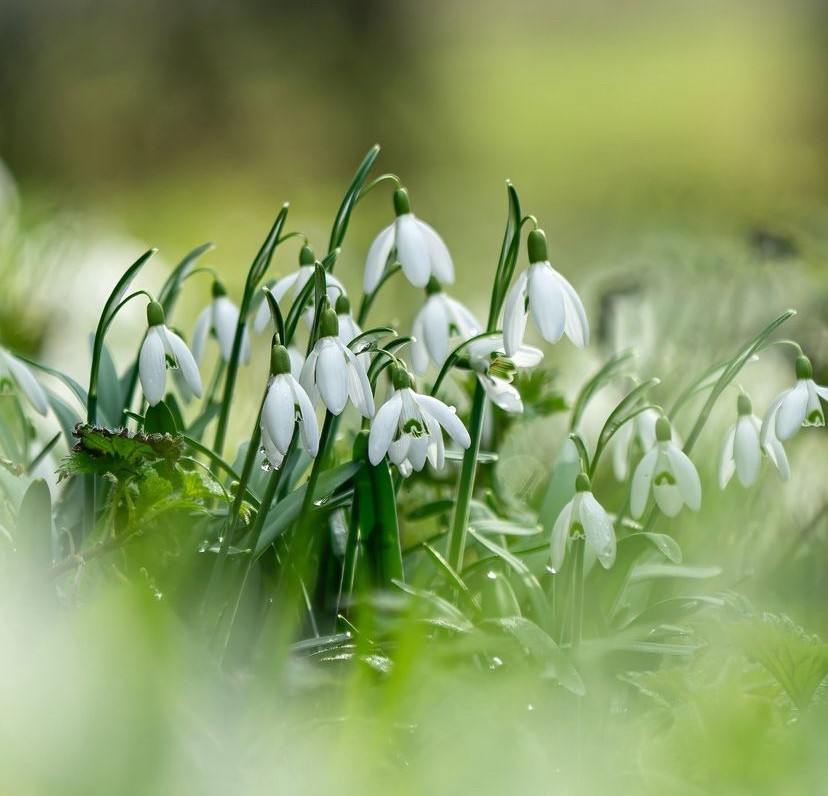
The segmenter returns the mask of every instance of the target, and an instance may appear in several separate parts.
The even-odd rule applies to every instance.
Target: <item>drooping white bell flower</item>
[[[697,470],[687,455],[676,446],[672,439],[671,427],[667,418],[661,417],[656,424],[656,446],[646,454],[637,467],[632,480],[630,506],[631,515],[636,519],[641,517],[646,507],[651,488],[656,503],[661,511],[668,517],[676,516],[684,504],[696,512],[701,506],[701,485]]]
[[[656,444],[656,436],[655,429],[657,421],[661,415],[655,408],[648,407],[623,424],[614,435],[612,455],[613,471],[617,480],[625,481],[629,472],[629,463],[632,455],[633,443],[637,441],[640,451],[645,454],[651,450]],[[681,448],[683,444],[681,437],[674,427],[672,433],[672,442],[676,447]]]
[[[420,471],[428,460],[436,469],[442,469],[444,462],[444,445],[441,426],[459,446],[465,449],[471,444],[468,432],[456,413],[456,409],[429,395],[423,395],[414,391],[414,380],[402,365],[393,365],[392,392],[389,398],[380,408],[372,423],[369,435],[368,448],[369,461],[376,466],[387,453],[392,462],[397,465],[402,475],[407,476],[414,470]]]
[[[307,358],[301,372],[300,382],[314,402],[318,394],[327,408],[334,415],[342,414],[349,398],[364,418],[371,418],[374,414],[374,403],[371,389],[364,366],[353,353],[339,338],[338,318],[333,308],[328,307],[322,311],[319,329],[319,338]]]
[[[548,252],[545,234],[539,229],[530,232],[527,239],[530,267],[518,277],[505,298],[503,327],[506,354],[511,356],[522,343],[528,316],[531,315],[543,338],[550,343],[558,343],[564,332],[579,349],[585,347],[589,341],[589,328],[583,304],[571,284],[552,267],[548,259]]]
[[[454,266],[446,245],[434,229],[411,213],[410,201],[406,189],[398,188],[394,194],[395,221],[380,232],[369,248],[364,273],[364,292],[369,295],[377,288],[383,276],[388,258],[392,250],[396,250],[396,256],[407,279],[416,287],[425,287],[433,273],[442,283],[454,283]]]
[[[188,388],[198,398],[202,393],[202,383],[195,359],[183,340],[177,334],[166,327],[163,308],[158,302],[152,301],[147,305],[147,320],[149,328],[139,354],[139,377],[143,392],[149,404],[153,407],[162,400],[166,391],[166,382],[167,368],[180,368]]]
[[[759,473],[763,448],[778,471],[782,480],[787,480],[790,475],[789,465],[784,449],[778,439],[769,434],[767,447],[763,447],[760,442],[761,420],[752,413],[751,403],[746,394],[738,396],[737,405],[738,418],[736,424],[729,429],[726,435],[720,457],[718,475],[720,488],[724,489],[735,473],[742,486],[748,487],[755,483]]]
[[[342,294],[336,299],[335,308],[337,315],[339,330],[338,336],[342,343],[347,346],[355,339],[362,334],[362,330],[352,315],[350,301],[346,295]],[[366,372],[370,366],[371,362],[370,354],[366,351],[356,354],[356,355]]]
[[[522,344],[511,358],[506,356],[502,335],[491,335],[471,342],[468,347],[469,361],[472,369],[476,374],[486,393],[489,400],[505,412],[514,414],[523,412],[523,403],[519,393],[512,383],[518,369],[533,367],[539,364],[543,358],[543,353],[537,348]]]
[[[796,361],[796,385],[782,393],[773,401],[764,418],[760,435],[762,444],[766,445],[772,434],[780,441],[787,441],[803,426],[825,426],[824,414],[819,399],[828,400],[828,387],[816,385],[813,379],[813,370],[810,360],[801,354]]]
[[[415,318],[412,333],[414,340],[411,347],[411,363],[416,374],[425,373],[429,359],[439,368],[443,365],[450,352],[452,342],[456,343],[478,335],[482,330],[481,324],[467,308],[458,301],[445,294],[438,279],[432,276],[426,286],[427,300]]]
[[[616,538],[612,522],[607,513],[592,494],[589,478],[582,472],[576,479],[576,494],[563,508],[552,529],[550,549],[550,564],[553,570],[559,573],[566,554],[567,541],[578,536],[583,536],[587,545],[596,555],[602,566],[607,569],[613,565],[616,555]]]
[[[36,411],[45,416],[48,411],[48,402],[44,391],[37,381],[27,365],[19,360],[12,354],[0,348],[0,391],[3,391],[4,381],[10,384],[16,384],[19,389],[26,397]]]
[[[239,316],[239,309],[227,296],[225,288],[219,280],[215,280],[212,289],[213,301],[199,315],[194,329],[192,341],[192,353],[197,363],[201,363],[208,336],[212,333],[218,341],[222,358],[226,362],[230,362]],[[245,326],[242,338],[240,353],[240,361],[246,365],[250,360],[250,345],[249,332]]]
[[[260,422],[262,445],[269,464],[274,468],[280,467],[289,447],[297,421],[299,425],[303,445],[310,456],[314,457],[318,454],[319,434],[317,420],[312,403],[306,392],[291,373],[291,364],[288,350],[281,344],[272,347],[271,358],[271,374],[263,407]]]
[[[300,250],[299,267],[295,272],[277,280],[270,289],[277,302],[281,301],[292,288],[293,301],[297,298],[314,274],[315,256],[310,246],[306,245]],[[345,289],[339,279],[330,273],[325,274],[328,300],[333,304],[336,300],[337,296],[345,294]],[[261,333],[267,326],[271,318],[267,301],[263,301],[260,305],[255,316],[253,325],[255,333]],[[310,329],[313,319],[313,309],[309,308],[303,315],[306,324]]]

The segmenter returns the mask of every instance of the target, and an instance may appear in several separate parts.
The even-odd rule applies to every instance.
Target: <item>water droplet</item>
[[[326,497],[313,501],[313,505],[317,507],[321,507],[325,505],[328,501],[328,497]]]
[[[554,575],[558,574],[558,570],[557,570],[553,567],[551,565],[547,565],[545,568],[547,572],[553,575]]]
[[[492,580],[496,580],[498,576],[498,574],[494,571],[488,571],[487,574],[487,578],[488,578]]]
[[[503,661],[498,657],[495,656],[491,658],[489,669],[496,669],[503,666]]]
[[[527,710],[531,712],[532,711],[534,711],[534,707],[533,704],[529,703],[527,706]]]

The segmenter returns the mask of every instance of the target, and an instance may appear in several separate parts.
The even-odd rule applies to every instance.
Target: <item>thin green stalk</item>
[[[585,539],[580,535],[573,540],[573,565],[574,569],[572,609],[572,633],[571,642],[573,650],[577,650],[581,643],[582,635],[584,592],[584,563]]]

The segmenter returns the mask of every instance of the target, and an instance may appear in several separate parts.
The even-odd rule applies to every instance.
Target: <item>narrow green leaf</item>
[[[583,413],[594,395],[607,383],[613,380],[619,371],[636,355],[631,349],[615,355],[606,362],[593,377],[586,382],[580,391],[573,405],[570,428],[574,430],[578,428]]]
[[[374,145],[364,157],[341,203],[333,225],[329,243],[329,253],[341,247],[349,224],[351,214],[368,175],[380,151],[379,145]]]

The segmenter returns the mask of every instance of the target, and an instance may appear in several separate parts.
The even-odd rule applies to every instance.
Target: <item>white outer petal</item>
[[[302,366],[299,379],[299,383],[308,395],[315,406],[318,398],[318,390],[316,386],[316,367],[319,357],[318,350],[318,343],[310,353]]]
[[[565,556],[571,521],[574,505],[578,500],[580,493],[576,493],[576,495],[564,506],[554,524],[551,535],[550,542],[550,565],[555,572],[560,572]]]
[[[425,412],[424,419],[429,437],[429,441],[427,455],[429,461],[434,468],[439,470],[443,468],[444,464],[444,456],[445,450],[441,431],[438,421],[430,414]]]
[[[364,360],[357,357],[347,347],[342,346],[341,350],[347,360],[348,390],[351,399],[364,418],[370,419],[374,415],[375,407],[370,383],[367,376]]]
[[[543,359],[543,352],[539,349],[535,347],[527,345],[521,345],[517,351],[510,357],[517,368],[529,368],[537,366]]]
[[[811,385],[816,394],[824,400],[828,402],[828,386],[822,386],[815,384],[812,380]]]
[[[743,415],[738,418],[735,429],[734,446],[734,455],[736,474],[739,481],[745,488],[751,486],[757,479],[761,462],[761,450],[758,433],[749,415]]]
[[[651,486],[659,452],[658,448],[652,448],[639,463],[634,473],[631,487],[630,504],[631,515],[635,520],[641,517],[647,504],[647,500]]]
[[[315,458],[318,452],[319,442],[319,432],[317,420],[312,401],[305,391],[293,375],[286,373],[286,379],[289,385],[295,402],[299,407],[301,422],[300,427],[303,443],[309,455]]]
[[[395,224],[392,222],[377,235],[370,247],[367,255],[364,274],[363,287],[365,293],[370,294],[376,289],[383,275],[388,257],[394,245]]]
[[[422,331],[427,351],[431,359],[437,367],[442,366],[448,356],[449,350],[450,322],[450,310],[445,301],[442,292],[429,297],[421,313],[423,322]]]
[[[265,454],[271,466],[277,469],[281,466],[284,458],[283,452],[279,451],[269,434],[263,422],[261,425],[261,438],[262,446],[265,450]]]
[[[565,312],[565,332],[574,345],[580,348],[586,347],[589,342],[589,329],[587,317],[581,299],[567,279],[557,271],[553,269],[561,287],[561,294],[564,302]]]
[[[345,358],[336,338],[330,337],[325,337],[317,342],[315,348],[318,352],[318,359],[315,376],[316,386],[325,405],[332,414],[337,415],[343,413],[348,397],[348,370]]]
[[[442,284],[453,284],[455,277],[453,262],[449,252],[444,242],[438,233],[427,223],[417,219],[416,222],[425,240],[430,261],[430,269]]]
[[[139,354],[139,374],[142,390],[150,406],[155,406],[164,398],[166,383],[166,364],[164,339],[162,338],[163,326],[157,325],[149,328]]]
[[[423,411],[433,416],[459,446],[465,449],[469,447],[471,440],[468,432],[456,413],[456,408],[448,406],[441,401],[431,396],[418,394],[412,391],[414,399]]]
[[[581,523],[584,528],[587,543],[597,555],[599,561],[604,568],[610,568],[615,561],[616,551],[616,541],[613,526],[607,513],[595,498],[590,491],[582,493],[579,509]]]
[[[200,398],[202,394],[202,384],[200,374],[196,363],[191,352],[182,339],[176,333],[162,326],[162,333],[166,335],[167,342],[186,382],[191,391],[195,396]]]
[[[537,263],[530,265],[528,279],[529,311],[543,338],[551,344],[557,343],[564,333],[566,322],[566,314],[561,282],[558,275],[548,263]]]
[[[505,353],[508,357],[512,357],[519,349],[522,343],[527,320],[526,304],[528,293],[528,275],[525,270],[519,276],[508,292],[504,302],[503,337]]]
[[[192,352],[197,364],[202,361],[207,340],[211,326],[211,322],[212,306],[207,306],[198,316],[194,329],[192,339]]]
[[[782,443],[772,434],[768,434],[767,438],[762,448],[778,472],[779,476],[782,481],[787,481],[790,477],[791,472],[789,463]],[[756,422],[760,422],[758,418],[755,418]]]
[[[612,453],[613,472],[617,481],[622,482],[626,480],[629,470],[629,464],[630,448],[633,437],[633,430],[634,420],[627,420],[618,430],[614,436],[614,443]]]
[[[824,416],[819,399],[819,393],[813,380],[808,379],[806,383],[808,398],[804,423],[805,426],[824,426]]]
[[[253,327],[254,331],[258,334],[263,331],[271,320],[271,316],[268,302],[266,298],[260,303],[254,318]]]
[[[379,408],[372,422],[369,434],[369,460],[374,466],[380,463],[387,452],[397,431],[402,404],[401,397],[398,391],[395,391],[391,397]]]
[[[808,400],[808,392],[805,380],[799,379],[793,389],[786,392],[778,407],[775,428],[777,438],[781,441],[785,441],[793,436],[802,425],[806,415]]]
[[[480,382],[489,400],[499,408],[504,411],[511,414],[517,414],[522,413],[524,408],[520,394],[513,385],[502,379],[496,378],[489,375],[477,374]]]
[[[428,364],[428,352],[426,346],[424,335],[424,313],[428,304],[427,302],[415,318],[412,330],[413,341],[410,349],[412,366],[415,372],[419,375],[426,371]]]
[[[736,431],[736,425],[729,428],[726,434],[720,455],[718,471],[718,482],[721,489],[725,488],[735,473],[736,467],[734,456],[734,446]]]
[[[339,331],[339,338],[343,344],[347,346],[351,342],[362,333],[362,331],[350,313],[342,313],[338,315]]]
[[[765,446],[769,437],[776,439],[776,418],[779,408],[789,391],[787,390],[778,396],[771,404],[765,414],[760,433],[760,443]]]
[[[681,493],[683,500],[692,511],[699,511],[701,504],[701,486],[699,476],[695,466],[686,454],[675,446],[671,441],[664,446],[664,451],[669,461],[671,469],[676,481],[676,485]]]
[[[428,282],[431,272],[430,258],[426,239],[414,215],[407,213],[396,217],[395,222],[395,230],[394,234],[397,257],[402,267],[403,272],[410,283],[416,287],[424,288]]]
[[[227,363],[231,357],[240,312],[227,296],[220,296],[213,302],[212,323],[219,345],[222,357]],[[242,347],[242,358],[244,360]]]
[[[12,355],[0,350],[0,354],[8,369],[22,391],[36,411],[45,416],[48,411],[48,402],[45,393],[27,366]]]

